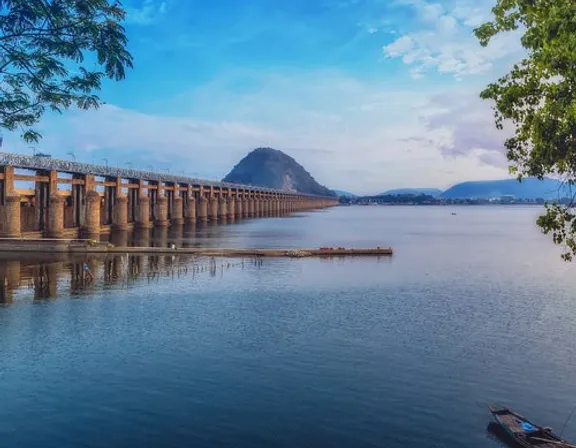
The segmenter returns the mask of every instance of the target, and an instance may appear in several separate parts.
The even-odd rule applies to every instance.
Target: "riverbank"
[[[311,249],[248,249],[226,248],[206,248],[178,247],[174,245],[167,247],[118,247],[109,243],[86,239],[85,240],[71,239],[26,239],[0,238],[0,252],[9,253],[59,253],[82,254],[130,254],[139,255],[160,254],[164,255],[177,254],[218,257],[291,257],[295,258],[312,257],[347,256],[390,256],[394,253],[391,247],[362,248],[328,247],[323,247]]]

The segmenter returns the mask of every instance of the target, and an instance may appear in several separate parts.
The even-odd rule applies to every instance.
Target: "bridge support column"
[[[261,199],[257,197],[255,197],[253,201],[254,208],[253,215],[255,217],[259,217],[261,212]]]
[[[236,202],[235,197],[231,196],[227,198],[226,205],[226,215],[227,219],[232,220],[234,220],[236,216]]]
[[[101,229],[100,223],[101,211],[101,200],[100,195],[96,191],[92,190],[87,193],[86,198],[86,207],[85,232],[91,235],[95,235],[100,233]]]
[[[177,225],[181,225],[184,223],[183,210],[183,199],[180,195],[176,196],[179,192],[174,191],[175,196],[173,200],[172,224]]]
[[[211,221],[216,222],[218,221],[218,216],[219,202],[217,197],[214,196],[210,198],[210,208],[209,212]]]
[[[226,220],[228,216],[227,205],[227,198],[223,196],[222,195],[219,199],[218,203],[219,205],[218,216],[220,220]]]
[[[141,195],[138,199],[137,228],[142,229],[148,229],[152,227],[150,220],[150,197],[146,195]]]
[[[123,195],[118,195],[115,199],[113,207],[113,229],[117,231],[126,231],[128,227],[128,200],[127,196]]]
[[[191,223],[195,223],[196,221],[196,214],[197,206],[195,198],[191,195],[188,199],[186,214],[186,222]]]
[[[158,227],[166,227],[169,225],[168,216],[168,200],[166,196],[158,196],[156,204],[156,218],[155,225]]]
[[[49,212],[48,225],[48,237],[53,238],[60,238],[63,236],[64,226],[64,216],[65,198],[57,194],[53,194],[50,198]]]
[[[205,196],[201,196],[198,201],[197,204],[198,208],[197,209],[197,216],[200,221],[204,223],[208,221],[208,200]]]
[[[2,196],[0,198],[0,236],[5,237],[16,238],[21,237],[21,204],[19,194],[15,192],[14,181],[14,168],[9,166],[2,167],[3,179],[0,180]]]
[[[21,210],[20,195],[12,195],[4,197],[4,205],[0,207],[0,237],[17,238],[21,237]]]
[[[235,212],[238,219],[239,219],[243,218],[244,214],[244,199],[240,197],[237,197],[236,200],[236,204],[235,202],[236,207]]]

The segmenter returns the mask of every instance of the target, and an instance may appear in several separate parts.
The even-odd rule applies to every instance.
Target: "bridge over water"
[[[318,196],[254,186],[211,181],[161,173],[80,163],[37,156],[28,156],[0,152],[0,237],[75,237],[81,234],[90,236],[113,230],[147,229],[155,226],[166,227],[185,223],[231,221],[243,218],[285,215],[300,210],[329,207],[338,204],[335,197]]]

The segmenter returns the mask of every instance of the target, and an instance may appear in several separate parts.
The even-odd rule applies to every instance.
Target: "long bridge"
[[[254,186],[211,181],[181,176],[138,170],[79,163],[47,157],[0,153],[0,236],[12,238],[45,236],[51,238],[74,237],[81,235],[94,236],[114,230],[122,231],[207,222],[220,222],[252,217],[279,216],[303,210],[329,207],[337,204],[336,198]]]

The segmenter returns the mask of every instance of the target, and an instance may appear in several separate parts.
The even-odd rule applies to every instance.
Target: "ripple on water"
[[[554,247],[533,226],[537,208],[464,207],[453,217],[447,207],[347,207],[323,213],[309,213],[295,219],[255,220],[237,226],[211,227],[185,234],[159,234],[158,245],[177,240],[189,245],[265,247],[314,247],[323,245],[394,246],[396,256],[382,259],[266,260],[262,265],[249,260],[220,261],[132,257],[88,261],[97,281],[88,285],[75,278],[82,265],[73,260],[0,262],[0,274],[5,275],[4,305],[0,309],[0,435],[3,446],[34,447],[172,446],[217,447],[378,447],[480,448],[503,445],[486,431],[487,413],[478,403],[501,400],[538,421],[560,429],[572,406],[576,391],[574,330],[574,268],[561,262]],[[576,426],[571,425],[565,435],[576,441]]]

